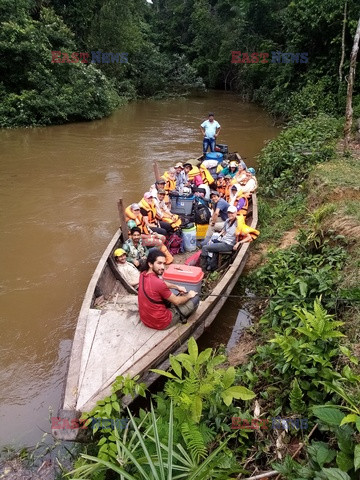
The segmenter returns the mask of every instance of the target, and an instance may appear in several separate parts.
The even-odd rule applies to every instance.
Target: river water
[[[268,116],[257,106],[243,103],[236,95],[215,91],[185,99],[134,102],[124,106],[109,118],[92,122],[32,129],[4,130],[0,131],[0,296],[1,305],[0,312],[0,444],[33,445],[40,439],[44,431],[50,432],[49,411],[56,413],[60,403],[76,320],[88,282],[102,253],[118,226],[116,201],[121,196],[126,204],[139,200],[153,181],[152,162],[157,160],[161,171],[174,164],[200,155],[202,146],[199,125],[211,110],[223,128],[217,142],[228,144],[231,151],[238,151],[250,166],[256,166],[255,156],[259,153],[265,141],[275,137],[279,131]],[[234,322],[238,313],[232,301],[226,316]],[[226,343],[219,325],[215,338]]]

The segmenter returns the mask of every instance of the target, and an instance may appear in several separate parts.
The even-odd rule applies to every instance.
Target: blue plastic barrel
[[[208,152],[210,153],[206,153],[206,159],[209,160],[217,160],[218,162],[222,162],[223,160],[223,154],[219,152]]]

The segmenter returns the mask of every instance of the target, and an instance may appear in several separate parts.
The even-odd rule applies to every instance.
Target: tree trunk
[[[346,110],[344,132],[344,151],[347,151],[349,145],[350,139],[351,129],[353,117],[352,102],[352,97],[356,66],[357,54],[359,49],[360,31],[360,17],[355,35],[353,46],[350,58],[350,64],[348,84],[347,93]]]
[[[341,85],[342,79],[342,72],[345,56],[345,35],[347,16],[347,0],[345,0],[344,10],[343,25],[342,33],[341,58],[339,68],[339,81]]]

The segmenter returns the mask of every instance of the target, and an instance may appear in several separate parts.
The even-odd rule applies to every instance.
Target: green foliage
[[[295,190],[301,189],[301,185],[307,177],[312,167],[317,163],[324,162],[333,157],[335,150],[335,141],[339,126],[339,122],[333,118],[325,115],[322,115],[316,118],[308,118],[285,130],[273,141],[265,147],[259,160],[261,184],[264,184],[263,191],[267,196],[278,196],[286,198],[293,196]]]
[[[42,7],[38,20],[31,19],[29,6],[24,5],[18,9],[16,20],[2,21],[0,32],[0,50],[3,54],[0,61],[0,74],[4,98],[0,106],[0,126],[9,126],[44,125],[84,119],[89,120],[108,115],[119,103],[119,98],[109,80],[92,65],[86,65],[82,63],[66,64],[51,64],[51,51],[75,52],[76,48],[72,34],[59,17],[50,9]]]
[[[134,480],[138,479],[151,480],[159,480],[183,478],[202,480],[223,479],[237,470],[222,467],[224,460],[224,450],[230,438],[220,443],[205,459],[195,462],[182,445],[174,443],[174,428],[172,404],[170,404],[168,429],[165,443],[161,441],[158,426],[159,420],[156,416],[153,406],[151,406],[151,414],[147,414],[141,422],[136,421],[128,409],[132,430],[126,430],[121,438],[118,431],[114,432],[116,448],[114,458],[107,461],[101,458],[82,454],[82,456],[87,462],[68,474],[73,479],[83,479],[94,478],[93,474],[108,470],[118,474],[120,479]],[[150,421],[146,423],[148,417]]]

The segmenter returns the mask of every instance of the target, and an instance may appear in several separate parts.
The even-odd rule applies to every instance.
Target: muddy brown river
[[[45,431],[50,432],[49,412],[56,414],[64,387],[66,370],[77,317],[88,282],[102,253],[118,226],[116,201],[122,196],[126,204],[139,200],[153,181],[152,163],[156,159],[162,171],[177,162],[201,155],[202,141],[199,126],[211,110],[223,128],[217,142],[229,145],[230,150],[239,152],[249,166],[256,166],[256,157],[266,141],[278,135],[279,129],[273,126],[272,121],[260,107],[242,102],[238,96],[224,92],[213,91],[186,99],[135,102],[124,106],[109,118],[92,122],[32,129],[0,130],[0,302],[0,386],[0,444],[35,445]],[[219,318],[209,338],[209,343],[226,342],[239,307],[232,300],[219,315],[226,316],[228,328],[224,329]]]

